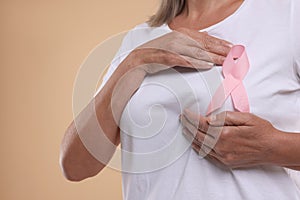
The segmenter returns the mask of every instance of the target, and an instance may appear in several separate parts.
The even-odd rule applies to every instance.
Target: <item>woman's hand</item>
[[[210,36],[205,33],[201,33],[181,28],[180,32],[172,32],[161,37],[148,42],[131,52],[120,64],[101,90],[95,97],[79,114],[72,122],[65,134],[61,147],[60,161],[62,169],[67,179],[74,181],[79,181],[92,176],[98,173],[104,168],[111,158],[117,146],[120,142],[119,125],[120,118],[125,106],[132,95],[139,87],[147,73],[154,73],[171,67],[178,66],[191,67],[201,69],[207,69],[212,67],[213,63],[222,64],[225,57],[228,53],[230,49],[230,43]],[[100,135],[101,139],[95,139]]]
[[[278,149],[283,143],[282,137],[284,133],[273,127],[271,123],[250,113],[230,112],[224,112],[212,117],[203,117],[186,110],[181,117],[184,135],[193,140],[192,145],[194,149],[202,155],[206,155],[211,159],[215,160],[222,163],[231,168],[247,167],[266,164],[280,164],[284,162],[283,157],[288,157],[288,155],[280,155]]]
[[[132,52],[136,56],[129,56],[129,58],[138,59],[135,63],[142,67],[148,73],[154,73],[175,66],[180,66],[201,69],[210,69],[215,64],[221,65],[229,52],[232,44],[226,41],[211,36],[204,32],[200,32],[183,28],[172,32],[150,41],[140,46]]]

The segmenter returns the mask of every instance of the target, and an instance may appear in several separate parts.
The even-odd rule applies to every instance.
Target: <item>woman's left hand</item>
[[[183,133],[192,140],[192,146],[200,155],[207,156],[212,159],[222,163],[231,168],[247,167],[265,164],[272,164],[274,155],[274,150],[277,146],[276,141],[276,136],[280,135],[280,131],[273,127],[271,123],[259,117],[249,113],[233,112],[224,112],[215,116],[205,117],[196,114],[186,110],[181,117],[181,122],[183,126]]]

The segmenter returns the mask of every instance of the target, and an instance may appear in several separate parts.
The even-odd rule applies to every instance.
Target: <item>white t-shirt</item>
[[[182,70],[178,71],[171,69],[146,77],[138,91],[132,96],[121,117],[121,144],[124,151],[122,156],[123,170],[123,197],[127,200],[156,200],[179,199],[200,200],[198,199],[213,200],[229,199],[234,200],[268,200],[272,199],[289,200],[300,199],[300,193],[295,183],[282,167],[272,166],[260,166],[243,169],[230,169],[201,158],[190,148],[189,144],[181,132],[181,127],[178,117],[182,110],[187,107],[200,114],[204,115],[216,86],[222,79],[221,68],[217,67],[212,70],[204,71]],[[241,44],[245,46],[250,62],[250,70],[243,81],[249,98],[250,112],[269,121],[278,129],[291,132],[300,133],[300,5],[300,0],[245,0],[239,9],[233,14],[224,20],[206,29],[209,34],[236,44]],[[104,79],[102,87],[115,69],[131,50],[148,41],[170,32],[170,28],[166,25],[154,28],[150,27],[145,23],[136,27],[128,33],[124,40],[119,52]],[[231,99],[228,98],[222,110],[233,110]]]

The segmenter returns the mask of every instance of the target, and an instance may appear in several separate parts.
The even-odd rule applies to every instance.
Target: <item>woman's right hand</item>
[[[119,126],[118,125],[123,110],[131,96],[139,87],[147,73],[154,73],[175,66],[181,66],[202,69],[210,69],[214,64],[222,64],[225,57],[228,53],[230,49],[230,43],[210,36],[206,33],[202,33],[185,29],[180,29],[148,42],[139,47],[130,53],[127,57],[119,66],[112,75],[101,90],[89,104],[73,121],[66,131],[61,148],[60,163],[66,178],[73,181],[79,181],[92,176],[98,173],[106,166],[113,154],[116,147],[120,142]],[[95,140],[95,135],[104,135],[110,140]],[[93,140],[95,143],[88,143]],[[98,129],[100,124],[101,130]]]
[[[226,41],[209,35],[205,32],[200,32],[184,28],[182,28],[150,41],[138,47],[131,53],[136,55],[131,57],[138,59],[137,63],[148,73],[152,74],[171,67],[179,66],[200,69],[208,69],[212,68],[214,64],[221,65],[232,47],[231,43]]]

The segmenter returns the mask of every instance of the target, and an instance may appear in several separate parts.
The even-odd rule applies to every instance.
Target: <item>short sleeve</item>
[[[292,10],[291,15],[292,26],[291,28],[292,32],[291,34],[293,46],[294,66],[299,80],[300,82],[300,1],[298,0],[292,0],[292,6],[291,4]]]
[[[119,65],[130,53],[133,49],[132,50],[131,39],[131,31],[129,31],[124,37],[120,47],[113,59],[106,73],[103,77],[100,87],[97,90],[95,94],[95,95],[99,93],[100,89],[101,90],[112,75],[113,73]]]
[[[127,33],[123,40],[120,48],[114,58],[107,72],[103,78],[101,85],[98,89],[95,95],[100,91],[109,79],[113,73],[119,65],[131,52],[133,50],[139,46],[149,41],[159,37],[172,31],[168,29],[164,26],[160,27],[150,27],[147,23],[143,23],[141,24],[136,26]]]

